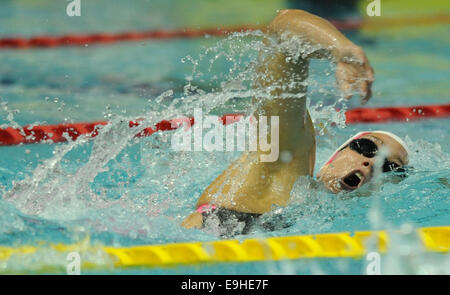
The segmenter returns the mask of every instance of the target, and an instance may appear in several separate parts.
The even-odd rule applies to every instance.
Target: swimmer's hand
[[[337,81],[340,89],[346,98],[348,99],[352,97],[352,92],[359,92],[361,99],[361,103],[365,105],[372,95],[371,87],[374,80],[374,72],[362,48],[353,44],[338,49],[336,76]]]
[[[203,217],[201,213],[197,212],[194,212],[188,216],[181,224],[181,226],[187,229],[196,228],[201,228],[203,224]]]
[[[270,31],[278,34],[288,32],[296,36],[300,36],[305,39],[313,45],[317,45],[322,48],[327,52],[331,51],[331,55],[324,54],[323,57],[332,57],[337,63],[336,77],[340,88],[346,97],[350,99],[352,91],[358,91],[361,96],[361,100],[364,105],[371,97],[371,88],[374,78],[373,70],[370,65],[363,50],[352,42],[334,27],[331,23],[320,17],[302,10],[290,9],[286,9],[280,11],[271,23],[269,27]],[[310,57],[320,56],[322,52],[318,51]]]

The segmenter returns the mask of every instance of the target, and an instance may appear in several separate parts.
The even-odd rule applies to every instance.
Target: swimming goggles
[[[341,149],[342,150],[348,147],[352,150],[362,155],[367,158],[372,158],[376,156],[378,152],[378,147],[372,140],[365,138],[357,138],[359,139],[354,139],[346,146]],[[382,168],[382,172],[388,172],[393,171],[404,172],[404,169],[401,168],[401,166],[394,162],[392,162],[385,158]]]

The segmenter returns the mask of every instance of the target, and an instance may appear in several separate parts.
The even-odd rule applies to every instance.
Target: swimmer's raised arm
[[[302,10],[290,10],[281,10],[269,25],[269,32],[277,34],[283,34],[288,32],[302,37],[313,44],[321,45],[322,48],[329,49],[337,59],[339,55],[339,49],[341,48],[354,46],[354,44],[348,39],[328,21],[322,18]]]
[[[341,89],[345,91],[358,89],[364,102],[370,98],[371,94],[370,88],[373,81],[373,72],[362,49],[354,44],[338,31],[333,25],[321,18],[300,10],[281,10],[269,26],[269,33],[283,37],[298,36],[318,49],[309,55],[296,58],[288,58],[291,52],[282,46],[273,51],[263,51],[259,59],[255,88],[261,88],[262,92],[270,90],[270,99],[255,98],[254,102],[258,104],[257,113],[268,117],[279,117],[279,138],[277,150],[287,157],[280,157],[272,162],[259,161],[261,155],[267,153],[258,149],[256,153],[245,153],[233,163],[206,188],[197,202],[197,211],[188,216],[181,225],[187,228],[200,228],[203,223],[203,208],[213,205],[217,207],[239,212],[263,214],[278,206],[285,206],[289,203],[291,190],[299,176],[312,176],[315,163],[315,132],[306,104],[307,87],[305,82],[308,76],[309,58],[328,58],[334,60],[337,64],[336,76]],[[300,50],[304,49],[305,44],[298,44]]]
[[[353,90],[358,90],[361,96],[363,104],[371,98],[371,88],[374,78],[374,73],[362,48],[356,45],[346,37],[329,22],[322,18],[302,10],[281,10],[269,26],[269,32],[277,34],[283,34],[290,33],[296,36],[300,36],[313,45],[319,45],[321,50],[313,51],[315,52],[308,57],[313,58],[331,58],[337,63],[336,76],[340,88],[348,98],[352,97],[349,92]]]

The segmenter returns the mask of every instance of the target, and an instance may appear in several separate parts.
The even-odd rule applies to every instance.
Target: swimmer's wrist
[[[360,56],[365,54],[362,48],[356,45],[350,41],[348,39],[348,42],[342,42],[344,43],[338,45],[332,53],[334,57],[336,62],[340,62],[349,63],[353,61],[357,62]]]

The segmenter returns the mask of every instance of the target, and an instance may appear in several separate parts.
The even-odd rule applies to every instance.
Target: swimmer
[[[259,111],[267,116],[279,116],[279,151],[290,155],[290,161],[261,162],[259,155],[263,153],[259,150],[252,153],[244,153],[207,187],[197,202],[197,210],[186,218],[181,225],[186,228],[202,228],[212,218],[222,227],[235,227],[237,223],[227,223],[231,219],[236,220],[244,226],[238,230],[237,234],[245,234],[259,216],[270,211],[275,207],[288,205],[291,191],[296,180],[301,176],[312,176],[315,163],[315,131],[306,104],[306,97],[285,98],[288,93],[306,93],[306,86],[302,83],[287,83],[294,74],[302,82],[308,77],[309,59],[315,58],[330,59],[336,63],[336,78],[340,89],[348,99],[351,91],[358,91],[364,104],[370,99],[374,73],[362,48],[354,44],[326,20],[301,10],[281,10],[269,26],[269,33],[282,38],[300,37],[311,45],[320,48],[309,55],[296,59],[287,59],[288,53],[279,52],[263,60],[259,70],[265,72],[265,78],[255,82],[264,87],[273,86],[272,99],[263,102]],[[333,193],[356,190],[370,181],[377,169],[384,172],[400,169],[408,163],[408,152],[405,143],[394,134],[383,131],[359,132],[343,144],[323,165],[317,175],[317,179]]]

